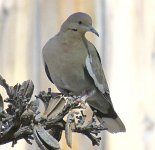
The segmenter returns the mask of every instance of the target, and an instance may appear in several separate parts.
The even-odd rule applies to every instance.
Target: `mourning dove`
[[[46,73],[50,81],[55,84],[60,91],[65,94],[71,93],[76,96],[83,95],[87,95],[87,99],[86,101],[92,109],[97,111],[96,115],[98,119],[111,133],[124,132],[126,131],[125,127],[121,120],[115,111],[111,100],[108,86],[102,67],[101,61],[98,53],[94,45],[85,38],[85,32],[91,32],[99,36],[97,32],[92,26],[92,19],[87,13],[77,12],[68,17],[66,21],[62,25],[60,31],[52,38],[46,43],[43,49],[43,56],[45,68]]]

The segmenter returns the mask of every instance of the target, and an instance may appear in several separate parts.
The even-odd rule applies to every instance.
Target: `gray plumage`
[[[45,68],[47,75],[51,82],[53,82],[56,86],[62,93],[66,94],[70,92],[74,95],[82,95],[90,93],[94,93],[88,97],[87,101],[91,108],[97,110],[97,116],[100,122],[104,121],[103,125],[108,128],[108,131],[112,133],[125,132],[125,127],[124,125],[116,113],[113,107],[110,96],[108,85],[104,74],[99,56],[94,45],[85,38],[85,33],[89,31],[95,33],[98,37],[98,34],[92,26],[92,21],[90,16],[82,12],[78,12],[70,16],[62,25],[59,33],[49,40],[45,45],[43,49],[43,57],[45,64]]]

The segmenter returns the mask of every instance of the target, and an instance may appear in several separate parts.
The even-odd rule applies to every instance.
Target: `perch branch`
[[[96,136],[102,131],[106,130],[101,124],[97,125],[93,115],[91,122],[86,124],[85,116],[83,112],[85,103],[78,97],[68,96],[70,97],[65,97],[60,93],[52,93],[50,88],[47,92],[43,91],[38,94],[35,99],[32,99],[32,96],[34,88],[33,82],[29,80],[25,81],[21,84],[17,84],[14,86],[9,86],[4,78],[0,75],[0,85],[5,89],[8,97],[4,99],[0,94],[0,145],[5,144],[12,141],[12,147],[16,144],[19,139],[25,139],[28,144],[33,144],[29,141],[35,139],[39,146],[41,150],[48,149],[57,150],[61,148],[58,142],[61,139],[62,131],[65,130],[66,142],[70,148],[72,144],[72,132],[80,133],[87,136],[91,140],[93,145],[99,145],[101,138]],[[39,117],[39,113],[38,109],[40,102],[40,100],[44,103],[45,111],[43,116]],[[4,109],[4,103],[8,104],[6,109]],[[66,121],[63,117],[67,116]],[[75,109],[80,111],[75,111]]]

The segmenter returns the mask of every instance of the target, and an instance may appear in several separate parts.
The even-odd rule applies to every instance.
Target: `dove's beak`
[[[97,31],[95,29],[95,27],[94,29],[91,25],[89,28],[89,31],[93,33],[99,37],[99,35]]]

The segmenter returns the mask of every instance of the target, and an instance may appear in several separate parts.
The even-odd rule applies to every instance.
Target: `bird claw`
[[[84,109],[86,109],[86,101],[83,99],[82,98],[81,96],[75,99],[76,103],[80,104],[80,106]]]

